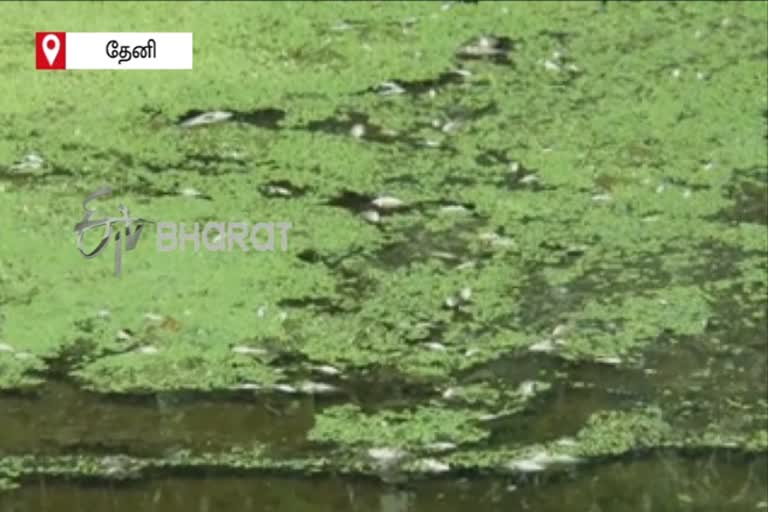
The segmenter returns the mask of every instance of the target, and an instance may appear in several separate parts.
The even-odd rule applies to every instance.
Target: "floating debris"
[[[124,341],[129,340],[133,337],[132,336],[129,331],[125,330],[119,330],[116,335],[117,339],[124,340]]]
[[[144,354],[155,354],[159,352],[159,348],[149,345],[151,346],[144,346],[137,349],[137,352]]]
[[[34,357],[32,353],[26,352],[17,352],[14,357],[17,359],[24,360],[31,359]]]
[[[399,208],[404,205],[403,201],[395,197],[389,196],[382,196],[377,198],[372,201],[372,205],[382,210],[391,210]]]
[[[462,301],[466,302],[470,301],[472,294],[472,289],[468,287],[464,287],[459,293],[459,297]]]
[[[153,313],[146,313],[144,316],[145,319],[151,321],[162,321],[164,317],[160,315]]]
[[[197,126],[223,122],[228,120],[233,117],[233,112],[221,111],[211,111],[200,114],[181,123],[181,126],[187,128]]]
[[[0,352],[14,352],[15,350],[14,348],[9,345],[4,343],[0,343]]]

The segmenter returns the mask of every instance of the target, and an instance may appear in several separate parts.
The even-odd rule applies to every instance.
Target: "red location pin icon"
[[[37,69],[65,69],[65,33],[61,32],[36,33],[36,65]]]
[[[60,50],[61,44],[59,38],[54,34],[47,34],[43,39],[42,43],[45,56],[48,61],[50,66],[53,66],[55,60]]]

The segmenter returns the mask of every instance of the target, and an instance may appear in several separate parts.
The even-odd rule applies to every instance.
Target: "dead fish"
[[[428,458],[426,459],[422,459],[416,462],[417,467],[421,470],[426,472],[433,473],[442,473],[450,471],[451,467],[448,463],[442,462],[432,458]]]
[[[458,260],[459,258],[458,256],[452,253],[443,251],[433,251],[429,254],[433,257],[440,259],[452,261]]]
[[[500,39],[492,36],[481,36],[467,43],[458,50],[457,55],[461,57],[482,57],[500,55],[506,53],[506,49],[504,48]]]
[[[507,468],[511,470],[516,471],[527,473],[532,472],[540,472],[546,470],[545,466],[533,460],[522,459],[518,460],[512,461],[507,464]]]
[[[616,356],[602,356],[595,358],[596,362],[609,365],[617,365],[621,364],[622,360],[618,357]]]
[[[404,88],[395,82],[387,81],[383,82],[376,87],[376,92],[383,96],[396,95],[403,94],[406,92]]]
[[[457,308],[470,302],[472,291],[470,287],[465,287],[456,295],[447,297],[445,300],[445,306],[451,309]]]
[[[366,132],[365,125],[359,123],[354,125],[353,125],[350,131],[351,136],[358,139],[363,137],[364,136]]]
[[[447,350],[446,346],[441,343],[437,342],[428,342],[423,344],[424,347],[430,350],[435,351],[445,351]]]
[[[24,171],[32,171],[39,170],[44,164],[44,159],[36,153],[30,153],[25,155],[22,159],[12,165],[11,169],[15,170]]]
[[[333,393],[339,391],[337,387],[329,384],[317,382],[304,382],[299,386],[299,390],[304,393],[311,394],[324,394]]]
[[[181,126],[186,128],[203,125],[223,122],[232,118],[233,114],[232,112],[220,111],[209,111],[196,116],[181,123]]]
[[[442,397],[447,400],[455,398],[460,396],[461,394],[461,389],[459,388],[453,387],[449,387],[442,393]]]
[[[544,339],[529,346],[528,350],[532,352],[540,352],[544,353],[553,352],[556,348],[552,340],[548,339]]]
[[[369,457],[382,464],[393,464],[404,458],[408,453],[398,448],[381,447],[379,448],[372,448],[367,451]]]
[[[462,205],[448,205],[440,207],[440,212],[449,214],[454,213],[465,213],[469,211],[469,209]]]
[[[340,374],[341,372],[340,370],[332,366],[328,365],[319,365],[312,368],[320,373],[331,376],[335,376]]]
[[[128,330],[122,329],[117,332],[116,337],[117,339],[125,341],[130,340],[132,337],[131,333]]]
[[[290,197],[293,193],[288,189],[283,187],[272,185],[267,185],[264,189],[265,193],[269,195],[274,196]]]
[[[454,449],[458,446],[456,444],[449,442],[436,442],[425,445],[425,449],[430,451],[441,452],[449,451]]]
[[[180,193],[181,195],[187,197],[196,197],[201,195],[203,194],[199,191],[191,187],[186,187],[182,189],[181,188]]]
[[[0,352],[14,352],[14,348],[9,345],[4,343],[0,343]]]
[[[238,354],[249,355],[263,355],[267,353],[266,349],[244,346],[233,346],[231,351]]]
[[[370,203],[377,208],[383,210],[391,210],[399,208],[404,205],[403,201],[395,197],[391,196],[379,196]]]
[[[276,391],[280,391],[286,393],[293,394],[297,392],[296,388],[290,385],[284,384],[276,384],[272,386],[272,389]]]
[[[257,391],[263,389],[263,386],[253,383],[243,383],[237,385],[233,387],[233,389],[240,390]]]
[[[373,210],[367,210],[362,212],[361,212],[360,216],[365,220],[370,223],[374,224],[379,223],[381,219],[380,215],[377,211]]]
[[[519,385],[518,389],[518,393],[524,398],[529,398],[535,395],[537,390],[537,382],[533,381],[524,381]]]
[[[144,354],[155,354],[159,352],[159,348],[149,345],[151,346],[144,346],[137,349],[137,352]]]

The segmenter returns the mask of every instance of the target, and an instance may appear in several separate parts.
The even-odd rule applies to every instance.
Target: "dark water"
[[[101,485],[54,482],[43,479],[29,482],[20,490],[0,495],[0,510],[5,512],[90,511],[136,512],[140,511],[189,512],[238,511],[333,512],[392,512],[527,511],[560,512],[566,510],[593,512],[732,511],[763,510],[768,499],[768,460],[765,456],[749,459],[723,453],[711,453],[707,457],[683,458],[668,454],[660,454],[637,460],[618,461],[581,469],[577,472],[527,478],[488,478],[440,479],[414,482],[403,486],[389,486],[373,480],[347,479],[326,477],[307,479],[261,476],[223,478],[203,475],[184,478],[160,477],[145,482]]]

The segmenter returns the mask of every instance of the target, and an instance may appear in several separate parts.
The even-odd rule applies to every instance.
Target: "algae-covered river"
[[[196,2],[5,2],[0,9],[0,511],[194,511],[367,512],[540,511],[768,511],[768,230],[768,4],[764,2],[380,2]],[[194,64],[192,71],[36,71],[32,59],[36,32],[193,32]],[[120,204],[148,222],[116,272],[114,235],[102,253],[84,259],[74,227],[83,220],[85,198],[103,186],[113,193],[89,202],[103,216],[117,216]],[[195,250],[190,238],[175,250],[162,250],[159,224],[288,223],[271,252],[249,246],[215,251],[233,238],[227,227]],[[98,246],[101,230],[83,236],[85,253]]]

